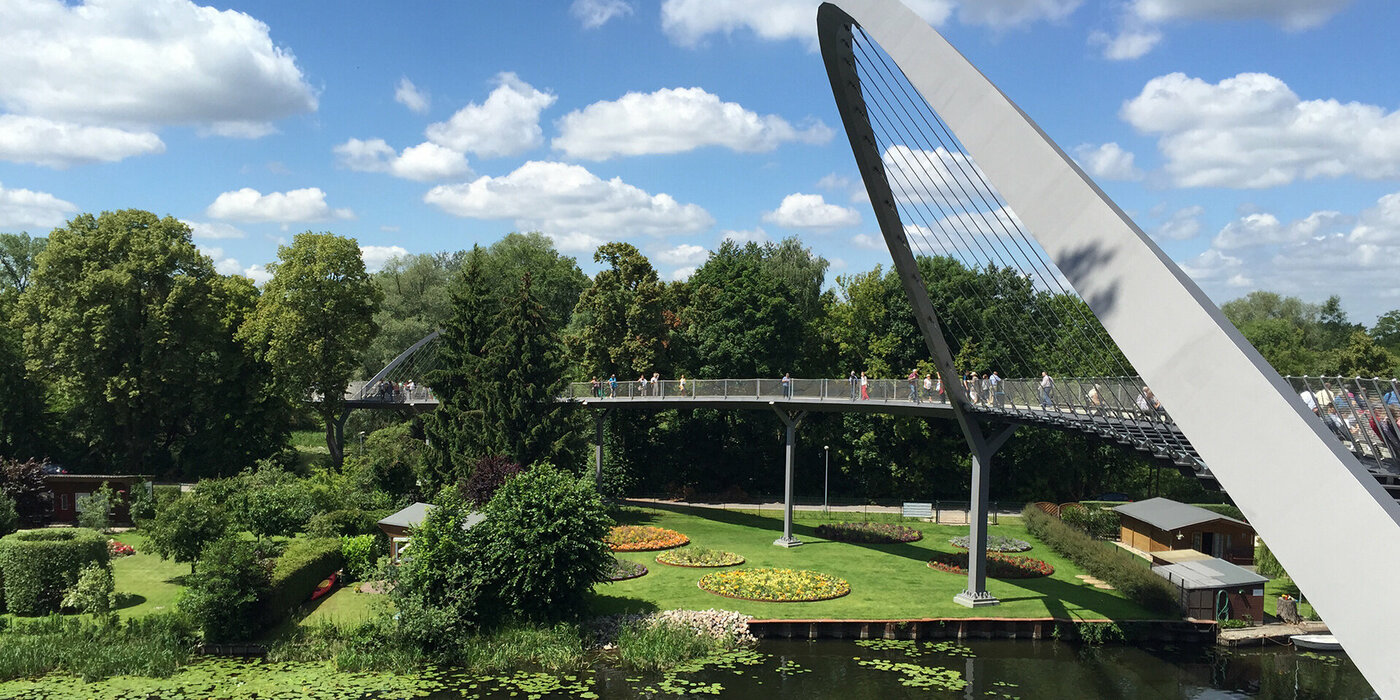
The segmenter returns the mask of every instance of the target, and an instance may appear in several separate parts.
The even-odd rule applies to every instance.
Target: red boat
[[[338,571],[332,574],[327,578],[319,583],[317,587],[310,596],[310,600],[316,600],[330,592],[336,585],[338,578]]]

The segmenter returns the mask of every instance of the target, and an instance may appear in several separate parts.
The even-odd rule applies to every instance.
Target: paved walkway
[[[729,510],[740,510],[783,511],[785,505],[780,501],[762,502],[687,501],[651,498],[630,498],[623,500],[627,504],[641,507],[662,506],[675,506]],[[859,513],[872,514],[900,515],[901,506],[861,505],[842,504],[825,507],[821,505],[795,505],[793,510],[803,512]],[[951,509],[945,508],[937,512],[937,519],[928,521],[951,525],[965,525],[969,523],[968,512],[960,508]],[[1019,516],[1019,511],[1000,510],[994,514],[997,518]]]

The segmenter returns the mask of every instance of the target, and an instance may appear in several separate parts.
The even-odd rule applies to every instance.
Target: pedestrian
[[[849,374],[850,398],[851,402],[857,400],[857,394],[859,382],[856,371],[852,370]]]
[[[650,380],[650,395],[660,397],[659,372],[654,372]]]
[[[1397,391],[1393,388],[1383,396],[1383,403],[1390,405],[1400,405],[1400,397],[1397,396]]]
[[[1312,392],[1305,388],[1299,393],[1300,397],[1308,408],[1316,415],[1318,414],[1318,404]]]
[[[618,382],[615,373],[610,376],[608,381],[609,385],[610,396],[616,399]]]
[[[1334,395],[1329,384],[1324,384],[1323,388],[1315,392],[1314,396],[1320,409],[1325,411],[1333,406],[1334,400]]]
[[[1100,387],[1098,384],[1093,384],[1086,397],[1088,401],[1089,411],[1090,415],[1102,415],[1102,403]]]
[[[596,376],[592,376],[590,383],[590,394],[595,398],[602,398],[601,384]]]
[[[1046,372],[1042,372],[1042,378],[1040,382],[1040,401],[1043,408],[1048,408],[1053,405],[1053,397],[1054,379]]]
[[[976,373],[969,373],[969,379],[968,381],[970,402],[975,405],[980,402],[981,377]]]
[[[997,371],[993,371],[988,381],[992,404],[997,407],[1001,407],[1004,401],[1004,391],[1002,385],[1002,381]]]
[[[682,373],[679,378],[678,388],[680,397],[685,397],[686,387],[686,379],[684,374]]]
[[[866,374],[863,370],[860,374],[859,381],[861,400],[869,400],[868,382]]]
[[[931,372],[925,372],[922,381],[923,397],[933,401],[934,392],[933,376]]]
[[[785,373],[781,379],[782,390],[784,398],[792,399],[791,384],[792,381],[789,373]]]
[[[638,386],[637,396],[643,396],[643,397],[647,395],[647,390],[648,384],[647,379],[644,373],[642,373],[636,382]]]
[[[916,368],[910,372],[907,378],[910,400],[915,403],[919,403],[918,384],[918,370]]]

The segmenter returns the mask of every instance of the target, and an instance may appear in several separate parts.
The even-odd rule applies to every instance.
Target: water
[[[1300,652],[1280,647],[1232,651],[1209,647],[1086,647],[1051,641],[926,642],[873,640],[804,642],[771,641],[663,674],[631,672],[605,667],[569,674],[518,672],[475,677],[431,668],[411,676],[336,672],[326,664],[227,660],[203,660],[167,679],[122,677],[90,684],[59,676],[0,683],[0,700],[224,698],[314,700],[425,698],[432,700],[479,700],[622,699],[714,695],[741,700],[800,698],[804,700],[897,700],[913,698],[972,700],[1071,699],[1152,700],[1254,698],[1265,700],[1358,700],[1377,697],[1344,655]]]

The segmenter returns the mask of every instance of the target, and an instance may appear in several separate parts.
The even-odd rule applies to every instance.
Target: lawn
[[[134,547],[137,554],[112,559],[115,588],[119,595],[120,615],[124,617],[140,617],[160,611],[173,609],[179,592],[183,589],[181,582],[190,572],[190,564],[164,560],[146,550],[144,537],[137,532],[131,531],[113,536],[116,540]]]
[[[1003,581],[989,578],[988,590],[1002,601],[1000,606],[973,610],[956,604],[951,598],[966,587],[966,577],[933,570],[926,565],[933,551],[957,551],[947,540],[967,533],[967,527],[909,521],[904,524],[924,531],[923,540],[909,544],[871,545],[832,542],[815,536],[816,524],[833,519],[810,516],[794,521],[794,533],[805,545],[789,549],[771,544],[782,532],[781,512],[772,511],[750,512],[668,506],[624,511],[620,524],[644,524],[673,529],[689,536],[694,545],[736,552],[748,559],[742,567],[779,567],[815,570],[845,578],[853,591],[841,599],[810,603],[762,603],[723,598],[698,589],[697,580],[709,570],[670,567],[655,562],[656,552],[621,553],[617,556],[646,564],[651,572],[637,579],[597,585],[593,609],[599,614],[684,608],[691,609],[724,608],[766,619],[907,619],[933,617],[971,617],[1155,619],[1160,617],[1123,598],[1118,592],[1096,589],[1074,577],[1084,572],[1031,537],[1016,518],[1005,518],[989,532],[1028,540],[1037,546],[1023,554],[1047,561],[1056,569],[1051,577]]]
[[[1264,608],[1267,615],[1277,617],[1278,596],[1286,593],[1295,598],[1300,598],[1301,593],[1298,587],[1289,577],[1270,579],[1265,585]],[[1311,605],[1303,600],[1298,603],[1298,613],[1305,620],[1316,619],[1316,615]]]
[[[303,610],[309,611],[299,624],[305,626],[327,622],[336,624],[355,623],[370,619],[391,604],[386,595],[357,592],[355,585],[341,587],[328,596],[303,606]]]

